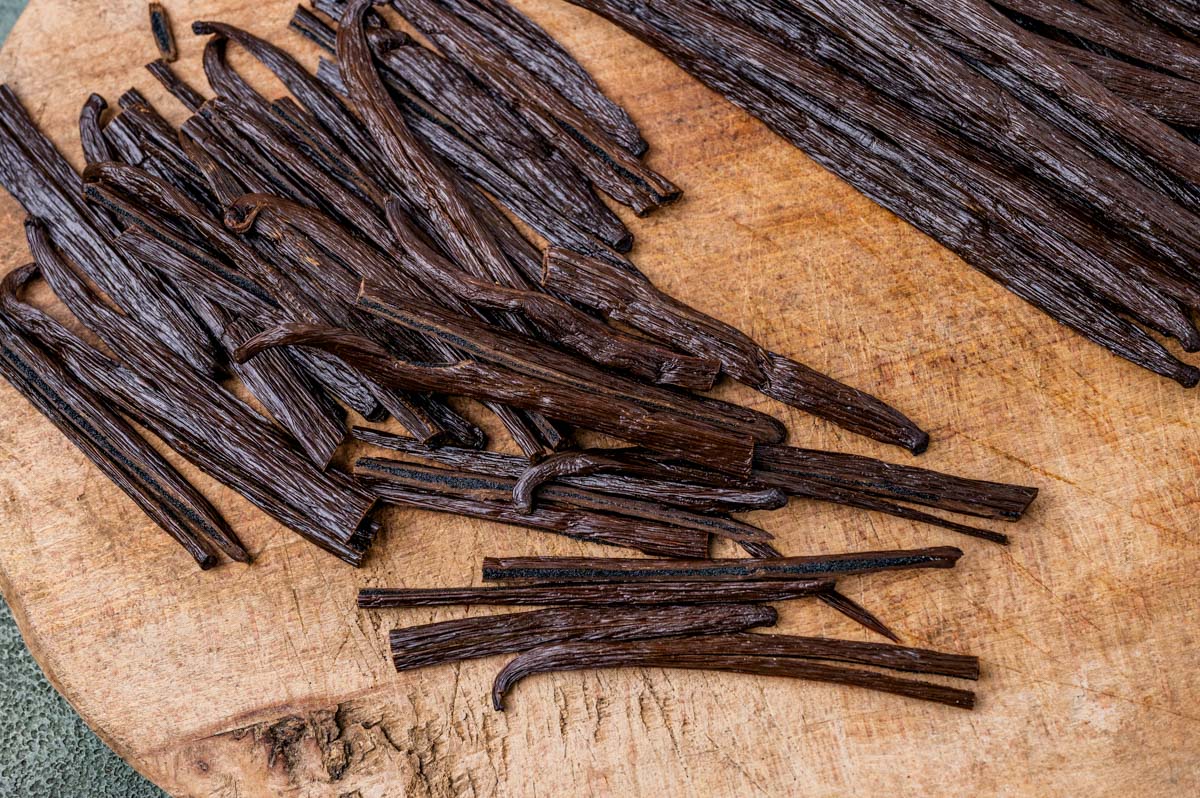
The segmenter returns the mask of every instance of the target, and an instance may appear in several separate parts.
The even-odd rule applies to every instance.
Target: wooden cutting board
[[[464,616],[460,608],[366,614],[353,608],[359,586],[472,584],[482,556],[605,552],[533,532],[417,512],[393,512],[366,569],[354,571],[306,544],[209,479],[197,477],[256,555],[256,564],[200,572],[6,383],[0,391],[0,585],[38,662],[91,726],[133,765],[172,794],[192,796],[709,795],[1049,795],[1198,794],[1200,786],[1200,693],[1195,616],[1200,610],[1196,395],[1119,361],[1029,308],[869,201],[618,29],[558,0],[518,2],[567,46],[638,120],[652,146],[651,164],[684,187],[686,199],[649,219],[633,221],[636,260],[660,286],[805,362],[884,397],[926,426],[934,443],[919,463],[968,475],[1039,485],[1043,494],[1006,549],[883,516],[804,502],[761,519],[790,554],[957,543],[968,551],[957,570],[858,578],[844,588],[879,613],[910,643],[979,654],[985,664],[978,710],[970,713],[862,691],[779,679],[663,670],[570,673],[533,678],[516,688],[507,713],[493,713],[486,698],[499,658],[397,675],[385,656],[389,627]],[[0,55],[0,77],[13,84],[41,125],[79,162],[76,113],[91,90],[114,99],[135,84],[176,122],[184,114],[140,68],[155,56],[143,4],[33,0]],[[182,73],[201,87],[200,42],[186,27],[199,14],[246,26],[315,62],[315,48],[285,29],[293,2],[169,2],[180,44]],[[724,393],[782,416],[798,444],[910,459],[740,389]],[[784,607],[780,630],[857,637],[866,634],[823,607],[795,602]],[[4,268],[27,261],[17,204],[5,196],[0,202]]]

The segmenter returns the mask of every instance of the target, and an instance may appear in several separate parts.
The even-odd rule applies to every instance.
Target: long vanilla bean
[[[903,679],[866,670],[830,665],[793,658],[758,655],[734,642],[728,650],[720,649],[696,653],[690,648],[691,638],[633,642],[570,642],[536,648],[518,656],[501,670],[494,682],[492,694],[494,709],[504,709],[504,697],[519,680],[531,675],[547,672],[619,667],[655,667],[726,671],[759,675],[784,676],[861,687],[934,702],[965,709],[973,708],[975,697],[972,692],[917,680]]]
[[[833,579],[788,580],[731,581],[693,582],[672,581],[657,583],[606,584],[481,588],[365,589],[360,591],[357,602],[360,608],[376,609],[413,606],[474,605],[600,606],[609,605],[679,605],[782,601],[822,593],[833,587]]]
[[[768,352],[743,333],[658,291],[646,278],[600,260],[553,247],[546,252],[544,285],[661,339],[668,340],[685,351],[719,360],[728,375],[775,398],[829,420],[849,430],[920,453],[928,444],[928,435],[899,412],[870,396],[778,354]]]
[[[595,582],[621,582],[714,579],[737,581],[747,579],[790,579],[855,575],[880,571],[929,568],[953,568],[962,554],[961,550],[951,547],[760,559],[718,559],[687,561],[659,559],[564,557],[485,558],[483,565],[484,580],[519,579],[529,584],[553,584]]]
[[[701,607],[673,606],[611,609],[593,608],[584,610],[564,608],[470,618],[393,630],[388,637],[395,668],[402,670],[526,650],[539,646],[567,640],[614,641],[667,638],[684,635],[732,633],[755,627],[773,625],[777,619],[777,611],[767,606],[726,604]]]
[[[758,527],[724,516],[695,513],[658,503],[594,492],[568,486],[549,486],[544,489],[538,506],[600,512],[627,517],[632,524],[637,519],[687,528],[702,534],[710,534],[735,540],[770,540],[773,536]],[[437,468],[382,458],[359,458],[354,465],[355,475],[375,477],[418,489],[435,489],[439,492],[492,502],[505,502],[511,497],[517,484],[515,480],[472,471]],[[532,505],[515,507],[520,513],[530,513],[534,509]]]
[[[567,486],[711,513],[777,509],[787,504],[787,499],[782,491],[772,488],[741,488],[645,478],[623,474],[604,474],[561,476],[555,480]],[[352,427],[351,436],[365,443],[402,453],[423,463],[431,463],[487,475],[519,480],[526,472],[530,464],[524,458],[492,452],[475,451],[452,447],[431,448],[412,438],[364,427]]]

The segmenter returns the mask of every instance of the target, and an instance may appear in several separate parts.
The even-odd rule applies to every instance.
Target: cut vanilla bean
[[[163,60],[167,62],[174,62],[178,57],[178,50],[167,12],[161,3],[153,2],[148,4],[150,30],[156,46]]]
[[[1038,493],[1037,488],[967,479],[924,469],[889,463],[864,456],[783,446],[759,445],[755,452],[755,471],[764,471],[823,482],[880,496],[975,516],[1013,521],[1020,519]]]
[[[879,643],[768,633],[743,632],[724,635],[703,635],[692,638],[695,653],[745,653],[757,656],[822,660],[878,667],[890,670],[971,680],[978,680],[981,672],[978,657]]]
[[[366,609],[424,606],[467,605],[546,606],[663,605],[689,605],[780,601],[809,596],[825,591],[833,586],[833,579],[788,581],[781,580],[694,582],[677,581],[657,583],[606,584],[485,588],[365,589],[359,592],[358,607]]]
[[[617,582],[687,580],[797,579],[824,576],[848,576],[882,571],[921,568],[953,568],[963,552],[951,546],[923,549],[884,551],[763,559],[718,559],[687,561],[671,560],[571,557],[486,558],[483,563],[483,580],[520,579],[529,584],[554,584],[592,582]]]
[[[701,534],[711,534],[735,540],[770,540],[773,536],[759,528],[727,517],[694,513],[657,503],[599,493],[568,486],[546,486],[538,505],[550,508],[602,512],[625,517],[687,528]],[[516,480],[469,471],[445,469],[380,458],[360,458],[355,462],[354,471],[357,476],[384,479],[419,490],[428,490],[492,502],[506,502],[513,494]],[[528,514],[534,510],[532,506],[518,507],[517,511]]]
[[[561,534],[578,540],[630,548],[649,554],[668,557],[705,557],[708,551],[708,535],[680,527],[641,521],[595,512],[541,508],[525,513],[516,512],[509,502],[490,502],[413,489],[390,479],[360,476],[360,482],[375,493],[382,502],[437,512],[448,513]]]
[[[678,606],[608,609],[549,609],[511,614],[476,617],[393,630],[389,636],[390,649],[397,671],[506,653],[520,652],[543,645],[568,640],[610,641],[666,638],[685,635],[734,633],[755,627],[775,625],[777,614],[773,608],[750,605],[727,604],[706,606],[702,608]]]
[[[900,413],[873,397],[821,374],[797,362],[769,352],[736,329],[698,311],[658,290],[643,276],[584,255],[551,247],[546,253],[543,286],[567,296],[693,354],[718,359],[727,374],[769,396],[829,420],[849,430],[920,453],[928,446],[928,435]]]
[[[787,497],[782,491],[772,488],[758,489],[703,485],[678,481],[651,479],[625,474],[576,475],[557,477],[555,481],[573,487],[712,513],[775,509],[787,505]],[[516,456],[448,447],[431,449],[414,439],[364,427],[352,427],[351,434],[355,439],[372,445],[406,454],[421,461],[492,476],[517,480],[525,474],[529,466],[528,460]]]
[[[836,610],[860,625],[895,642],[899,641],[899,636],[887,626],[876,616],[864,607],[835,589],[831,588],[819,594],[817,598],[830,607]],[[748,550],[751,556],[759,556],[752,552]]]
[[[531,675],[548,672],[620,667],[655,667],[726,671],[758,675],[783,676],[861,687],[966,709],[973,709],[975,697],[973,692],[917,680],[903,679],[866,670],[830,665],[792,658],[757,655],[740,641],[731,644],[729,649],[705,650],[697,654],[690,648],[693,638],[669,639],[641,642],[570,642],[536,648],[518,656],[502,669],[495,679],[492,694],[494,709],[503,710],[504,697],[519,680]]]

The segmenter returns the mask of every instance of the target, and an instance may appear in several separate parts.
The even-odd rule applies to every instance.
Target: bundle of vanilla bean
[[[976,657],[887,644],[779,634],[756,634],[747,630],[776,624],[778,611],[765,603],[829,594],[840,577],[900,569],[953,567],[962,553],[955,548],[817,556],[809,558],[670,560],[547,557],[484,559],[483,579],[504,582],[495,588],[365,589],[359,592],[358,607],[369,610],[455,605],[481,606],[541,606],[545,609],[473,617],[395,629],[389,635],[390,652],[397,671],[510,653],[519,654],[498,673],[491,690],[494,709],[502,710],[505,695],[521,678],[552,671],[631,667],[658,667],[724,671],[795,678],[861,687],[966,709],[974,708],[974,692],[935,682],[897,677],[876,669],[977,680],[980,666]]]
[[[336,55],[315,74],[278,46],[224,23],[196,21],[211,98],[203,96],[161,59],[147,68],[192,114],[177,130],[134,88],[120,97],[114,113],[98,94],[85,101],[78,121],[87,168],[78,175],[6,87],[0,88],[0,182],[23,204],[33,262],[10,273],[0,287],[0,372],[203,566],[250,557],[217,510],[146,441],[143,430],[298,534],[350,564],[360,565],[379,527],[373,508],[381,502],[488,519],[669,557],[705,558],[713,535],[731,539],[756,558],[779,556],[770,533],[732,514],[781,507],[793,496],[881,512],[1004,543],[1004,534],[945,514],[1015,522],[1037,494],[1030,488],[966,479],[865,457],[786,446],[784,426],[769,415],[703,395],[722,374],[865,436],[920,453],[929,436],[885,403],[759,345],[745,334],[658,291],[623,254],[633,239],[601,195],[643,214],[671,202],[679,190],[643,162],[646,145],[633,122],[545,32],[503,2],[398,2],[407,23],[430,37],[423,45],[365,0],[298,10],[291,26]],[[290,94],[273,99],[250,84],[226,59],[230,45],[244,49],[276,75]],[[489,441],[459,397],[476,400],[503,424],[520,455],[486,451]],[[44,279],[81,326],[68,325],[28,301],[27,285]],[[334,456],[353,439],[387,451],[341,470]],[[177,52],[165,10],[151,12],[154,42],[165,55]],[[609,449],[580,448],[575,431],[598,431],[631,445]],[[822,599],[876,629],[886,628],[832,589]],[[544,254],[506,214],[524,221],[547,245]],[[408,435],[354,425],[393,419]],[[251,398],[246,402],[225,385],[232,377]]]
[[[1101,0],[569,0],[606,17],[660,50],[701,81],[757,117],[829,170],[961,256],[965,261],[1062,323],[1125,359],[1190,388],[1200,382],[1200,369],[1181,361],[1154,333],[1174,340],[1186,353],[1200,350],[1193,312],[1200,308],[1200,85],[1200,8],[1193,3]]]

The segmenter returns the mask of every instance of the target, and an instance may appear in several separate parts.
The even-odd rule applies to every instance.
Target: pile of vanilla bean
[[[731,559],[485,558],[483,579],[505,583],[500,587],[432,589],[365,589],[359,592],[358,607],[371,610],[454,605],[541,606],[545,609],[432,623],[392,630],[388,642],[397,671],[504,654],[519,653],[497,674],[492,691],[493,708],[502,711],[505,694],[524,676],[553,671],[627,667],[659,667],[713,670],[786,677],[856,686],[968,709],[974,708],[974,692],[933,682],[896,677],[870,668],[978,680],[978,658],[896,645],[779,634],[753,634],[747,629],[775,625],[779,613],[763,603],[830,594],[838,578],[901,569],[953,567],[962,552],[949,547],[925,550],[866,552],[848,555],[762,559]]]
[[[755,116],[832,172],[961,256],[966,262],[1065,325],[1121,357],[1190,388],[1200,382],[1200,369],[1181,361],[1155,334],[1190,352],[1200,350],[1194,315],[1200,305],[1200,7],[1196,2],[1127,0],[568,0],[609,19],[663,52],[688,72]],[[455,7],[473,6],[473,0],[440,0]]]
[[[927,523],[1003,544],[1005,534],[948,516],[1015,522],[1037,494],[1032,488],[973,480],[861,456],[786,446],[784,425],[769,415],[705,395],[721,374],[864,436],[920,453],[929,437],[904,415],[871,396],[761,346],[747,335],[657,290],[625,256],[633,237],[603,198],[645,214],[678,198],[679,190],[644,163],[645,143],[631,119],[546,32],[500,0],[395,2],[409,25],[429,38],[418,42],[367,0],[297,9],[291,26],[335,55],[312,72],[278,46],[222,22],[196,21],[211,98],[184,81],[168,63],[177,51],[163,8],[150,11],[155,42],[165,57],[146,67],[191,114],[177,129],[135,88],[121,96],[113,113],[98,94],[86,99],[78,123],[86,166],[81,176],[37,127],[10,87],[0,87],[0,183],[23,205],[32,260],[0,282],[0,372],[203,567],[251,557],[215,507],[149,443],[155,439],[295,532],[349,564],[361,565],[381,525],[373,510],[381,503],[487,519],[666,557],[704,560],[714,535],[734,541],[750,554],[755,575],[780,555],[769,532],[733,514],[782,507],[792,497],[832,502]],[[272,99],[253,86],[226,58],[230,45],[244,49],[278,78],[289,94]],[[878,633],[895,637],[880,620],[820,579],[802,589]],[[930,555],[920,550],[867,557],[858,571],[919,566]],[[471,416],[494,413],[520,454],[500,454]],[[43,279],[74,318],[74,323],[31,302],[29,284]],[[585,597],[575,603],[645,605],[645,586]],[[728,602],[766,601],[789,596],[791,587],[754,582]],[[334,460],[352,443],[381,450],[344,470]],[[575,434],[591,431],[625,442],[617,448],[583,448]],[[703,628],[729,634],[769,620],[760,607],[737,626]],[[672,606],[696,604],[705,589],[669,590]],[[669,649],[637,649],[627,655],[648,664]],[[407,435],[364,425],[391,418]],[[553,590],[542,604],[574,602]]]

